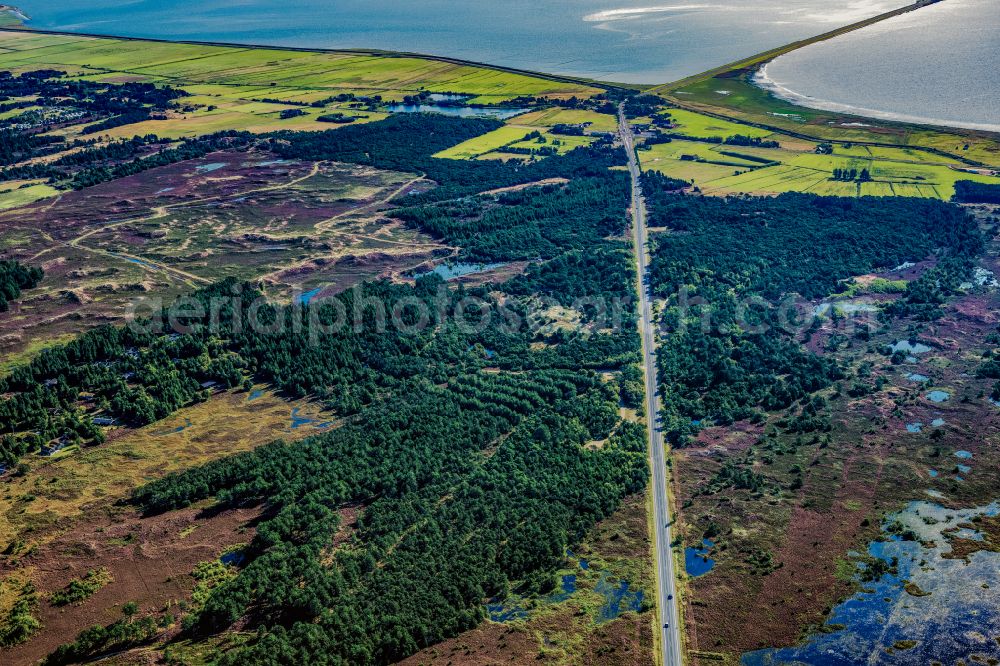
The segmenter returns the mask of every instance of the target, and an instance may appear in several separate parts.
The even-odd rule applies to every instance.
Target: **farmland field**
[[[987,166],[1000,167],[1000,142],[993,134],[925,127],[917,127],[817,110],[791,104],[751,84],[746,78],[753,72],[738,70],[684,83],[680,86],[666,86],[656,90],[668,99],[693,111],[700,110],[742,121],[771,127],[775,130],[807,135],[817,140],[843,142],[873,142],[903,147],[936,149],[952,156],[977,161]]]
[[[667,143],[652,142],[638,151],[643,168],[692,183],[708,195],[751,194],[776,194],[784,192],[806,192],[830,196],[905,196],[949,199],[954,195],[954,183],[962,180],[986,183],[1000,183],[1000,176],[972,168],[957,159],[912,148],[860,145],[849,142],[824,144],[824,150],[819,149],[820,143],[733,122],[719,120],[668,106],[662,110],[669,115],[671,141]],[[867,172],[869,180],[845,182],[835,179],[835,171]],[[765,147],[758,145],[728,145],[734,135],[776,144]]]
[[[491,105],[524,95],[551,98],[588,97],[600,92],[595,88],[460,64],[420,59],[359,54],[256,49],[35,34],[13,31],[0,32],[0,68],[15,72],[46,68],[61,70],[81,80],[103,82],[146,82],[176,86],[191,93],[183,110],[169,113],[167,118],[134,123],[110,130],[109,136],[122,138],[152,132],[164,138],[188,137],[231,129],[261,132],[280,130],[321,130],[331,128],[315,119],[328,112],[347,111],[364,122],[384,118],[384,114],[352,107],[348,102],[331,99],[340,95],[378,96],[385,101],[399,101],[406,95],[422,92],[469,95],[471,103]],[[281,119],[281,111],[302,110],[304,115]],[[73,135],[72,129],[58,132]]]

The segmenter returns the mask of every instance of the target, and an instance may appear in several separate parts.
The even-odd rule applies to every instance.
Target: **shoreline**
[[[97,33],[43,29],[24,25],[0,27],[0,31],[124,41],[145,42],[245,49],[287,51],[293,52],[404,58],[412,58],[498,71],[547,80],[559,83],[567,83],[598,88],[643,91],[653,88],[658,84],[632,84],[555,74],[445,56],[415,52],[359,48],[334,48],[308,47],[215,41],[185,40],[145,37],[136,37]],[[5,8],[24,16],[17,8],[7,5],[0,5],[0,12]]]
[[[656,86],[648,92],[655,94],[667,95],[680,88],[726,73],[750,68],[773,60],[780,56],[816,43],[827,41],[835,38],[884,21],[905,14],[936,4],[946,0],[915,0],[913,3],[830,31],[768,50],[679,80]]]
[[[876,109],[818,98],[797,92],[770,78],[766,72],[770,61],[760,66],[748,79],[752,85],[782,100],[800,107],[883,121],[995,133],[1000,133],[1000,124],[984,123],[956,120],[949,120]]]
[[[0,12],[6,12],[12,14],[14,17],[23,22],[32,20],[30,19],[32,18],[16,6],[4,4],[0,4]]]

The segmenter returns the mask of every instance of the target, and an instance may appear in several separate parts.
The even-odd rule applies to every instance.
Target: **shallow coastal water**
[[[320,48],[375,48],[441,55],[519,68],[623,82],[665,83],[907,4],[908,0],[689,0],[678,2],[659,0],[507,0],[499,2],[372,0],[334,3],[327,0],[287,0],[278,4],[269,0],[131,0],[21,0],[15,3],[32,19],[28,25],[34,28],[155,38],[237,42]]]
[[[780,57],[766,65],[757,82],[791,101],[816,108],[853,113],[879,118],[1000,131],[1000,77],[997,66],[1000,61],[1000,5],[994,0],[948,0],[825,42],[814,44]]]

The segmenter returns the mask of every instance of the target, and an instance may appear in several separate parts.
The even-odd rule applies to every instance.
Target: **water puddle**
[[[218,162],[195,166],[195,169],[202,173],[207,173],[215,171],[228,166],[228,163]]]
[[[109,252],[109,254],[117,258],[119,258],[131,263],[139,265],[155,270],[160,270],[158,267],[148,262],[142,260],[112,252]]]
[[[572,594],[576,592],[577,588],[577,576],[573,574],[562,575],[560,589],[543,598],[544,603],[559,603],[568,600]]]
[[[628,580],[616,580],[612,578],[605,572],[601,576],[594,590],[605,597],[605,602],[598,611],[598,623],[608,622],[617,618],[626,611],[641,612],[643,596],[642,590],[632,589]]]
[[[300,416],[300,407],[296,407],[291,410],[290,419],[290,429],[294,430],[306,425],[310,425],[316,429],[326,429],[333,426],[333,422],[331,421],[322,422],[315,418]]]
[[[1000,511],[1000,503],[971,509],[951,510],[931,502],[912,502],[905,510],[890,517],[883,526],[884,539],[870,544],[867,556],[856,562],[862,590],[834,609],[827,620],[826,628],[796,647],[762,650],[742,655],[742,666],[776,666],[780,664],[822,664],[826,666],[852,666],[859,664],[921,666],[935,662],[954,664],[978,654],[977,663],[990,663],[1000,656],[1000,645],[992,638],[1000,635],[1000,553],[976,549],[968,543],[984,540],[975,523],[983,517],[995,517]],[[963,539],[962,557],[950,556],[957,539]]]
[[[931,351],[932,347],[919,342],[907,340],[901,340],[890,346],[891,351],[895,353],[900,351],[917,355],[926,353]]]
[[[567,601],[579,591],[578,573],[562,573],[557,589],[526,604],[526,598],[513,593],[506,599],[491,599],[486,605],[487,614],[493,622],[509,622],[524,619],[530,616],[532,612],[525,607],[533,607],[536,602],[546,605],[562,603]],[[597,612],[596,623],[612,621],[627,611],[642,612],[643,590],[633,588],[629,581],[613,576],[609,571],[602,571],[592,591],[603,597],[603,602]],[[580,571],[587,572],[593,570],[589,560],[580,557],[577,561]],[[566,550],[566,557],[571,560],[576,559],[572,551]]]
[[[935,390],[930,392],[926,395],[927,399],[935,403],[941,403],[946,401],[950,399],[951,395],[948,391],[939,390]]]
[[[433,269],[417,275],[415,277],[423,277],[428,275],[435,274],[446,280],[450,280],[461,277],[485,272],[491,270],[504,266],[504,263],[472,263],[461,262],[452,264],[440,264]]]
[[[528,617],[528,612],[523,608],[517,605],[508,606],[504,603],[500,602],[492,602],[485,605],[490,620],[499,623],[504,623],[524,619]]]
[[[239,551],[234,551],[223,554],[219,559],[221,563],[227,565],[238,566],[245,561],[245,555]]]
[[[174,428],[153,433],[156,436],[163,436],[180,433],[192,426],[191,420],[186,418],[185,423],[181,425]]]
[[[714,566],[714,560],[708,556],[715,543],[708,539],[704,539],[701,547],[689,547],[685,548],[685,570],[690,576],[695,577],[704,575],[711,571]]]
[[[911,423],[906,425],[906,430],[911,433],[920,433],[923,428],[923,424],[918,422],[919,423]]]
[[[296,303],[300,305],[307,305],[322,291],[323,287],[317,287],[317,288],[304,292],[296,297]]]
[[[921,383],[925,383],[930,381],[930,377],[917,373],[911,373],[905,376],[910,381]]]

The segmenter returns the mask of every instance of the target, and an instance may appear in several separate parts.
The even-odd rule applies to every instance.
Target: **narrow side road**
[[[682,666],[684,660],[676,601],[676,580],[671,545],[672,541],[666,472],[666,455],[659,419],[659,387],[657,377],[656,350],[648,270],[646,212],[641,186],[641,170],[635,154],[632,129],[625,117],[623,107],[619,107],[619,133],[628,155],[632,186],[633,241],[638,273],[639,310],[646,393],[646,408],[649,439],[649,453],[652,470],[654,543],[656,558],[657,601],[662,662],[663,666]]]

